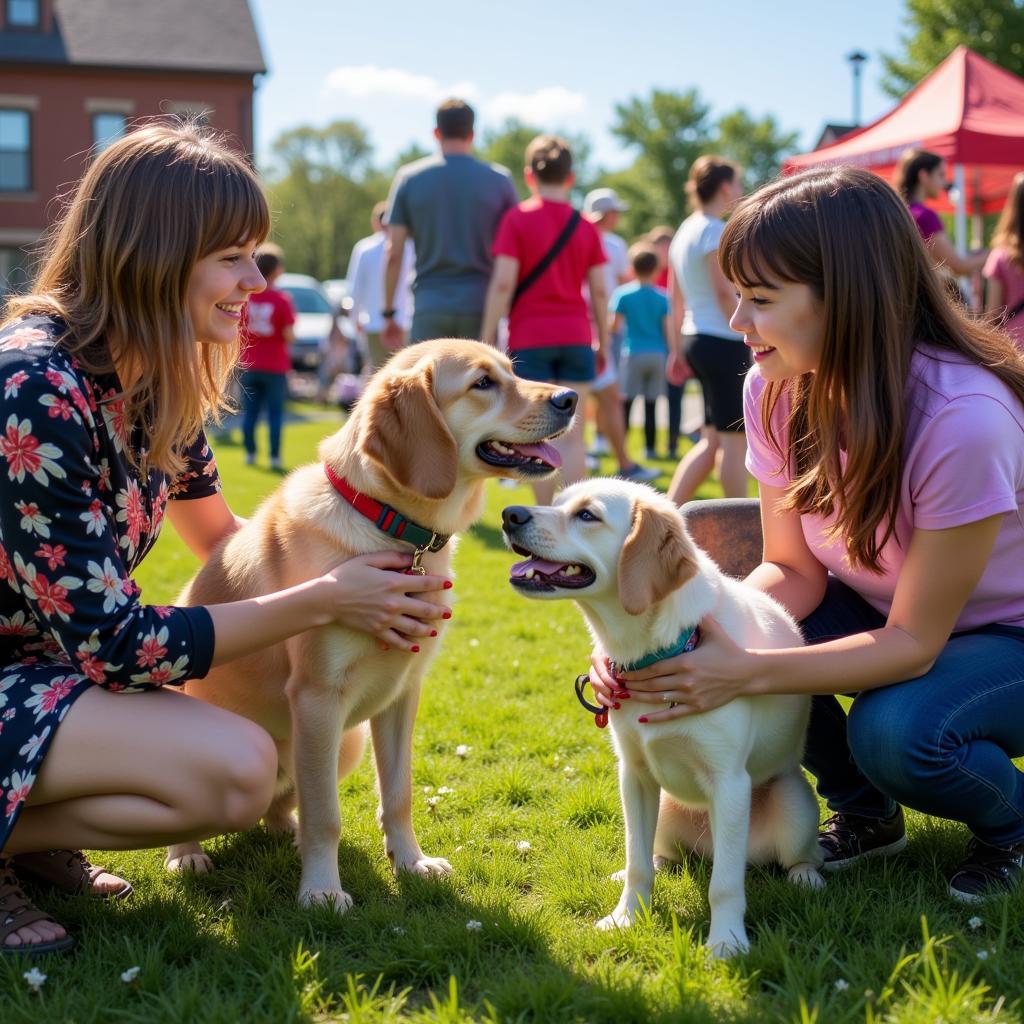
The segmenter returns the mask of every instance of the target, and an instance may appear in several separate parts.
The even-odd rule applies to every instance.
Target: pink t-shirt
[[[1002,288],[1002,301],[1008,313],[1011,313],[1024,302],[1024,268],[1012,260],[1008,252],[1000,246],[990,252],[982,272],[984,277],[999,281]],[[1024,348],[1024,308],[1005,323],[1005,328],[1021,348]]]
[[[907,389],[908,414],[902,483],[894,535],[882,550],[882,575],[849,566],[842,541],[829,542],[824,532],[830,521],[810,514],[801,517],[804,536],[812,552],[825,567],[883,614],[888,614],[913,530],[953,528],[1002,513],[1003,519],[993,553],[978,584],[957,621],[956,631],[999,622],[1024,628],[1024,405],[995,375],[960,356],[922,344],[913,355]],[[786,486],[791,477],[765,435],[761,422],[760,397],[766,385],[756,366],[747,374],[743,398],[748,449],[746,466],[758,481],[774,487]],[[783,398],[774,409],[772,425],[775,436],[785,449],[788,402]]]

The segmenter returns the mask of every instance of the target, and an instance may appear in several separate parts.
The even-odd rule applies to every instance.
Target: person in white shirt
[[[350,257],[347,277],[350,283],[351,313],[370,372],[380,367],[394,351],[384,344],[382,337],[385,321],[382,315],[384,300],[385,247],[387,236],[383,221],[387,203],[381,201],[374,206],[371,218],[373,234],[356,242]],[[395,300],[395,319],[405,332],[409,329],[411,318],[412,298],[410,289],[414,260],[413,241],[407,240]]]
[[[676,303],[685,297],[685,310],[682,327],[684,357],[701,385],[705,407],[705,424],[699,441],[685,455],[675,471],[668,494],[680,506],[693,497],[698,487],[716,467],[725,497],[746,497],[748,488],[742,396],[745,375],[750,365],[750,351],[728,324],[736,304],[736,290],[719,268],[717,250],[725,225],[723,215],[742,195],[741,169],[736,164],[713,155],[703,155],[693,162],[686,188],[693,212],[680,226],[669,248],[670,278]]]

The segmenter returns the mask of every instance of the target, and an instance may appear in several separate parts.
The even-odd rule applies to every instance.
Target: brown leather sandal
[[[105,899],[124,899],[133,893],[133,886],[125,881],[121,889],[106,893],[92,892],[94,881],[106,871],[103,867],[92,865],[81,851],[54,850],[48,851],[18,854],[10,857],[8,863],[19,879],[63,894],[73,896],[85,894]]]
[[[5,942],[9,936],[24,927],[42,921],[57,923],[51,916],[35,907],[24,894],[14,873],[0,861],[0,955],[41,955],[46,953],[67,951],[74,947],[75,941],[69,934],[62,938],[39,942],[22,942],[16,945],[9,945]]]

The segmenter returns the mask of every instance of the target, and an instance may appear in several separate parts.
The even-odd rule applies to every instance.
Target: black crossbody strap
[[[579,210],[573,210],[572,214],[561,232],[545,255],[517,285],[511,302],[513,306],[525,291],[534,284],[537,280],[551,264],[569,240],[581,218]]]

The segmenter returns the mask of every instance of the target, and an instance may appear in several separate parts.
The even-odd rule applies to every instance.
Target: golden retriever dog
[[[215,604],[272,593],[321,575],[346,557],[388,549],[411,551],[410,545],[385,533],[339,494],[331,475],[438,536],[439,540],[467,529],[482,514],[487,477],[531,478],[552,473],[560,462],[556,449],[544,442],[566,431],[577,406],[575,392],[515,377],[508,359],[491,347],[474,341],[436,340],[404,348],[374,375],[345,426],[320,444],[320,463],[297,468],[265,501],[248,522],[222,544],[183,592],[184,604]],[[411,825],[411,740],[421,681],[441,643],[424,642],[421,653],[381,649],[373,636],[335,625],[312,629],[270,648],[212,669],[204,679],[189,681],[185,692],[253,719],[272,735],[279,753],[278,788],[264,819],[271,829],[295,829],[302,862],[300,904],[326,903],[343,913],[353,902],[341,885],[338,860],[340,829],[338,779],[359,761],[368,720],[375,754],[385,850],[395,869],[426,875],[450,872],[447,861],[423,855]],[[213,866],[198,843],[182,843],[167,850],[168,870],[208,870]],[[449,575],[452,544],[422,553],[422,567],[431,574]]]
[[[626,703],[608,715],[618,760],[626,839],[626,869],[616,876],[625,882],[619,903],[597,928],[628,927],[651,896],[655,866],[679,860],[681,847],[713,858],[709,895],[711,922],[707,943],[715,955],[725,957],[750,948],[745,930],[745,864],[776,860],[789,870],[790,880],[815,888],[825,885],[818,871],[823,859],[817,843],[818,806],[799,765],[811,701],[804,696],[770,695],[738,698],[712,711],[640,725],[637,710]],[[786,648],[803,643],[798,627],[784,609],[766,594],[727,576],[689,538],[677,506],[664,496],[641,484],[594,478],[563,490],[552,507],[509,507],[502,514],[507,544],[527,560],[512,566],[510,584],[532,599],[575,599],[597,641],[616,666],[635,667],[649,654],[679,648],[704,616],[712,616],[738,645],[750,648]]]

